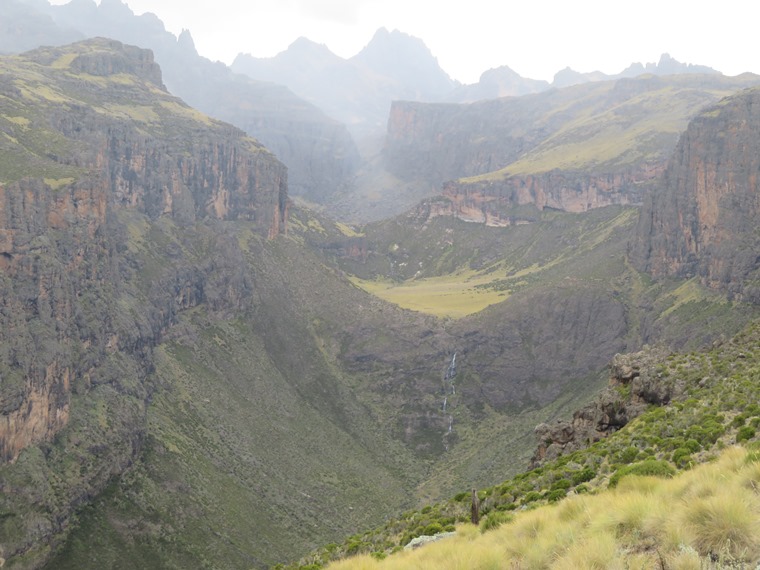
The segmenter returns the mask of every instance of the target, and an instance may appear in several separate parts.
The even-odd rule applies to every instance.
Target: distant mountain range
[[[284,51],[272,58],[256,58],[248,54],[239,54],[231,66],[234,71],[257,79],[286,85],[296,93],[322,109],[330,116],[344,123],[356,134],[361,135],[376,131],[384,131],[391,100],[440,101],[458,85],[443,71],[430,51],[421,40],[395,30],[391,32],[381,27],[365,48],[352,58],[344,59],[331,52],[326,46],[300,37]]]

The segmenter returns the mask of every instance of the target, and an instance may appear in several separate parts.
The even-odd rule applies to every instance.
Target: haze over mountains
[[[506,67],[490,70],[472,87],[454,83],[419,38],[381,28],[363,51],[347,61],[303,37],[273,59],[239,56],[232,69],[199,56],[188,30],[175,38],[154,15],[135,16],[121,0],[77,0],[64,6],[9,0],[0,4],[0,50],[17,53],[0,58],[0,564],[18,568],[264,568],[325,547],[309,564],[364,551],[382,558],[417,536],[459,522],[461,501],[445,514],[428,503],[516,478],[487,493],[486,507],[498,511],[565,496],[580,472],[600,490],[613,472],[645,457],[682,467],[739,440],[738,429],[753,427],[742,375],[758,374],[755,333],[723,343],[760,315],[758,212],[760,137],[760,76],[729,76],[663,56],[657,64],[634,65],[614,77],[563,70],[552,85],[522,78]],[[654,418],[676,415],[690,435],[636,431],[621,447],[587,449],[651,407]],[[674,360],[664,354],[707,346],[713,354]],[[521,474],[533,461],[559,460],[558,466]],[[707,434],[704,415],[720,398],[725,396]],[[403,523],[384,523],[407,509]],[[350,226],[335,218],[369,222]]]

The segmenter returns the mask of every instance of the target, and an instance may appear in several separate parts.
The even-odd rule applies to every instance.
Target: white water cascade
[[[444,397],[442,407],[443,414],[447,414],[449,400],[449,396],[457,395],[454,382],[457,372],[457,367],[456,363],[457,355],[455,351],[444,374],[443,379],[443,387]],[[449,451],[449,444],[448,439],[453,431],[453,416],[449,412],[448,419],[448,428],[443,437],[445,450]]]

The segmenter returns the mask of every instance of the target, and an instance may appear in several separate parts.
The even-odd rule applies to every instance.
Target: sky
[[[230,64],[238,53],[249,53],[256,57],[273,57],[301,36],[324,44],[340,57],[352,57],[366,45],[378,28],[396,29],[424,40],[443,69],[453,78],[465,83],[475,83],[483,71],[506,64],[524,77],[551,81],[556,72],[568,66],[580,72],[602,71],[610,74],[620,72],[632,62],[657,62],[663,52],[682,62],[707,65],[732,76],[749,70],[760,74],[760,51],[757,46],[757,24],[760,8],[756,0],[723,0],[714,3],[701,0],[516,0],[213,0],[125,0],[135,13],[154,12],[175,35],[189,28],[200,55]],[[53,4],[65,4],[69,0],[52,0]]]

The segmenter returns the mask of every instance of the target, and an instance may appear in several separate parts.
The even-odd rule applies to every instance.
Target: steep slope
[[[553,564],[565,559],[566,567],[585,567],[590,559],[602,566],[615,559],[645,568],[661,566],[712,567],[756,565],[760,553],[756,537],[759,421],[758,388],[760,325],[756,320],[734,337],[707,350],[685,353],[668,353],[652,349],[618,358],[612,366],[609,386],[595,402],[574,416],[572,424],[561,422],[536,430],[541,452],[552,451],[537,467],[477,492],[482,517],[478,534],[488,534],[499,526],[495,555],[502,564],[508,555],[515,564]],[[470,545],[477,528],[466,524],[471,518],[471,492],[465,489],[450,500],[407,512],[380,528],[354,534],[342,544],[326,547],[300,561],[307,567],[359,553],[373,553],[374,561],[360,558],[333,567],[446,567],[450,560],[460,560],[441,543],[445,556],[438,559],[435,544],[413,553],[403,549],[414,537],[455,530]],[[469,565],[492,546],[485,537],[474,552],[461,553]],[[652,477],[669,478],[682,470],[686,472],[669,485],[674,497],[661,494],[663,485]],[[725,449],[737,444],[747,445],[749,449]],[[571,528],[559,528],[569,521]]]
[[[707,109],[691,122],[681,139],[665,174],[663,182],[645,203],[637,230],[634,258],[638,266],[658,277],[670,276],[697,277],[708,287],[728,293],[733,298],[760,302],[760,290],[757,286],[760,244],[755,230],[759,215],[757,195],[759,191],[757,173],[760,168],[760,90],[751,89],[726,99]]]
[[[757,84],[757,76],[727,78],[719,76],[682,75],[666,77],[646,77],[588,84],[539,94],[472,104],[467,106],[433,105],[399,102],[392,107],[385,151],[388,168],[402,179],[422,179],[435,184],[454,179],[442,191],[449,204],[438,205],[440,212],[496,225],[510,223],[509,211],[516,206],[528,204],[575,212],[610,204],[640,203],[646,188],[650,187],[662,172],[682,130],[701,108],[745,86]]]
[[[25,18],[10,13],[8,23],[15,28],[25,22],[23,37],[5,36],[8,51],[18,52],[43,45],[68,43],[73,32],[78,37],[107,37],[153,50],[157,61],[162,66],[165,82],[170,91],[208,115],[234,124],[262,142],[289,167],[291,193],[319,202],[349,181],[358,165],[358,151],[346,128],[283,86],[252,80],[235,74],[219,62],[214,63],[198,55],[189,32],[185,30],[178,38],[166,31],[162,22],[151,12],[137,17],[122,0],[106,0],[97,4],[92,0],[77,1],[62,5],[51,5],[46,1],[24,5]],[[39,28],[31,25],[30,18],[39,23]],[[39,38],[41,43],[30,43],[33,38]],[[58,29],[50,28],[54,21]]]

